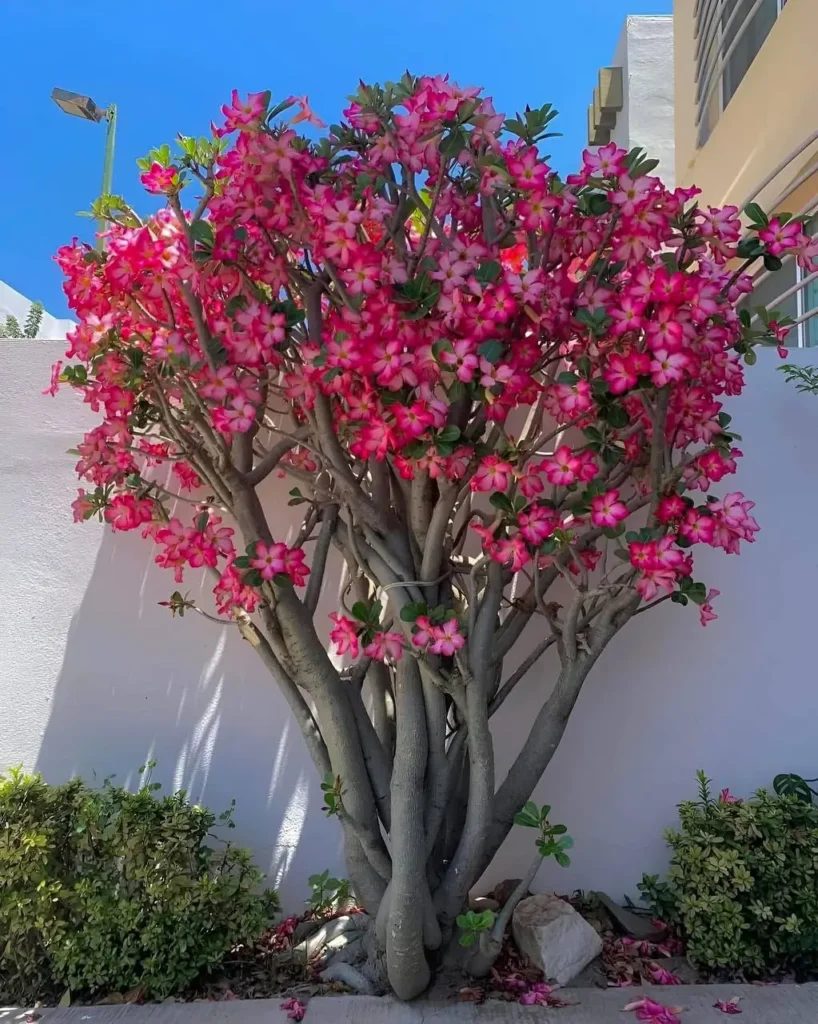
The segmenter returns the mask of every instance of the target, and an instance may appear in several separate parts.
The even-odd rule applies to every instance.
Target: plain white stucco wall
[[[611,140],[628,151],[637,145],[645,148],[649,156],[660,161],[655,173],[671,188],[675,185],[673,63],[673,25],[671,16],[631,16],[626,18],[611,64],[623,68],[624,105],[611,132]]]
[[[95,419],[69,390],[53,399],[40,395],[63,343],[0,341],[0,767],[22,762],[57,782],[77,773],[134,782],[138,765],[157,757],[159,781],[183,787],[218,811],[237,798],[235,839],[253,847],[260,863],[281,886],[285,905],[296,908],[307,894],[306,876],[325,867],[342,871],[339,833],[320,811],[321,797],[311,763],[280,696],[252,652],[230,626],[219,627],[196,616],[173,620],[157,603],[175,588],[170,574],[153,566],[151,546],[136,534],[114,536],[96,523],[72,524],[70,505],[77,489],[70,449]],[[586,683],[561,745],[536,794],[577,839],[569,870],[547,866],[537,882],[564,892],[579,887],[634,894],[641,872],[662,870],[666,858],[660,830],[675,822],[675,804],[694,793],[694,771],[701,766],[722,786],[744,795],[784,770],[816,775],[815,725],[818,708],[813,636],[818,553],[813,511],[818,507],[818,399],[797,394],[775,370],[775,353],[762,353],[744,394],[731,408],[747,454],[728,489],[740,489],[755,500],[762,533],[738,558],[707,550],[697,553],[697,577],[721,590],[717,621],[702,630],[695,611],[668,604],[631,622],[607,650]],[[494,732],[500,780],[550,685],[552,663],[545,661],[497,714]],[[523,873],[533,852],[531,834],[517,828],[490,870],[486,882]],[[284,535],[298,511],[286,508],[286,481],[274,481],[265,501],[277,504],[273,522]],[[520,646],[520,658],[541,627],[534,624]],[[322,599],[321,617],[333,608],[333,593]],[[809,362],[810,352],[794,352],[792,359]]]

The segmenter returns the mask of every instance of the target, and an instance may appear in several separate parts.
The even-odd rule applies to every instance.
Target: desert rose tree
[[[190,572],[212,574],[214,607],[202,609],[177,589],[166,604],[234,621],[290,705],[343,832],[349,877],[372,922],[368,952],[400,998],[411,998],[427,987],[433,962],[456,937],[469,891],[494,856],[559,744],[584,681],[610,640],[635,615],[669,598],[711,620],[713,591],[693,575],[697,543],[735,553],[758,529],[742,493],[710,494],[710,486],[735,471],[738,455],[721,400],[740,393],[753,345],[769,338],[740,319],[734,305],[749,286],[744,269],[767,251],[757,232],[744,241],[737,209],[698,209],[693,188],[669,191],[650,173],[655,163],[611,145],[583,154],[580,173],[560,179],[539,149],[555,113],[546,105],[506,120],[478,90],[409,74],[396,84],[362,87],[327,133],[302,97],[272,105],[269,93],[233,97],[211,139],[179,137],[176,157],[166,145],[141,162],[145,188],[166,202],[144,220],[118,197],[102,197],[94,209],[111,223],[101,251],[75,242],[57,254],[79,322],[51,384],[70,383],[103,418],[79,443],[77,520],[101,516],[116,530],[141,530],[179,586]],[[505,777],[496,779],[490,719],[552,644],[559,667]],[[289,543],[275,531],[280,509],[265,507],[258,490],[271,473],[287,473],[304,523]],[[314,618],[331,551],[345,563],[345,596],[328,623]],[[528,624],[536,644],[514,672],[503,665]],[[544,819],[540,848],[564,861],[567,841]]]

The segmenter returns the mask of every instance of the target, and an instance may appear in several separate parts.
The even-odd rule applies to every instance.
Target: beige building
[[[818,37],[818,0],[674,0],[675,158],[677,185],[696,185],[703,190],[700,202],[713,205],[759,203],[768,213],[815,214],[818,210],[818,61],[815,57],[815,42]],[[800,321],[787,340],[790,346],[818,346],[818,317],[808,317],[818,305],[818,283],[810,272],[799,269],[791,257],[776,274],[760,274],[752,305],[770,305]],[[810,234],[818,232],[817,218],[810,223]]]

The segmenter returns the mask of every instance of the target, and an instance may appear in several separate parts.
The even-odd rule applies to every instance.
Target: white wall
[[[341,870],[338,828],[320,813],[321,798],[309,759],[278,692],[232,626],[219,627],[196,617],[173,620],[157,603],[174,590],[172,575],[153,566],[151,546],[133,534],[115,536],[93,523],[73,525],[69,505],[75,494],[74,458],[65,454],[94,419],[68,390],[53,398],[40,396],[62,343],[0,342],[0,766],[22,762],[57,782],[76,772],[133,781],[137,765],[158,757],[160,781],[188,787],[193,797],[219,809],[237,797],[237,839],[253,847],[262,866],[282,883],[285,903],[294,908],[306,895],[306,875],[326,867]],[[735,485],[755,500],[762,534],[740,557],[700,552],[697,575],[722,591],[718,620],[702,630],[695,612],[668,604],[633,621],[605,653],[586,684],[559,751],[537,792],[577,839],[570,869],[544,868],[539,882],[565,891],[580,887],[632,893],[643,870],[660,871],[666,859],[660,830],[675,821],[675,803],[694,793],[694,770],[701,766],[721,785],[744,795],[782,770],[818,775],[818,687],[813,662],[814,597],[818,558],[814,511],[818,504],[818,398],[798,395],[775,370],[775,353],[762,353],[744,397],[733,408],[746,455]],[[546,662],[498,713],[495,732],[500,778],[550,683]],[[507,843],[487,880],[521,874],[533,853],[531,836],[518,828]],[[280,533],[294,519],[281,500]],[[809,352],[794,352],[791,358],[809,362]],[[275,482],[274,490],[281,499],[286,484]]]
[[[623,68],[624,105],[611,132],[611,140],[628,150],[636,146],[644,147],[651,158],[659,159],[659,165],[654,173],[660,176],[665,184],[672,188],[675,182],[674,137],[673,46],[673,24],[671,16],[627,16],[611,64]]]

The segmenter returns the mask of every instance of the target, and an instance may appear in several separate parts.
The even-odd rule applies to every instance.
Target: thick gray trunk
[[[423,798],[428,746],[424,704],[419,669],[412,659],[405,657],[398,667],[395,686],[397,729],[396,746],[391,795],[392,813],[392,850],[393,868],[386,925],[387,970],[390,984],[400,999],[411,999],[421,994],[428,986],[431,975],[424,948],[424,921],[428,913],[429,898],[425,870],[425,839],[423,815]]]

